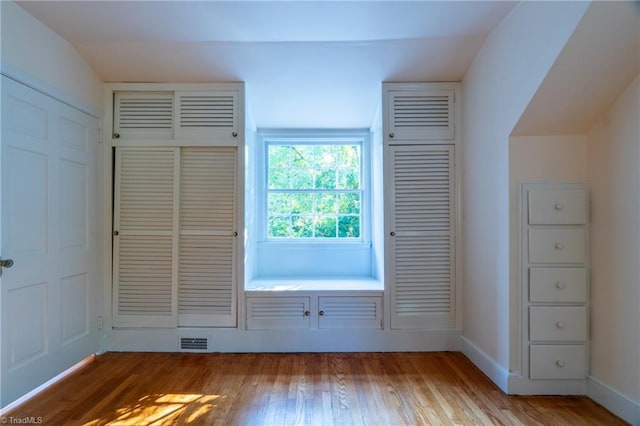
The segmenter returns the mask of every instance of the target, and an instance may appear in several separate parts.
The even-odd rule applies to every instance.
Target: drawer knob
[[[558,250],[562,250],[564,248],[564,244],[559,242],[557,243],[555,243],[555,248]]]
[[[557,360],[556,362],[556,366],[562,368],[565,366],[565,362],[561,360]]]
[[[555,287],[560,290],[565,288],[565,284],[562,282],[557,281],[556,283],[555,281]]]
[[[563,322],[559,321],[556,323],[556,327],[559,329],[563,329],[565,328],[565,324]]]
[[[554,206],[555,210],[562,210],[564,206],[560,203],[556,203]]]

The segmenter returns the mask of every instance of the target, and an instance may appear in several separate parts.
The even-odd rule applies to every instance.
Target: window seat
[[[287,277],[285,278],[261,278],[255,279],[247,283],[245,287],[245,292],[258,291],[262,292],[311,291],[383,291],[384,287],[383,282],[374,278],[357,278],[303,278]]]

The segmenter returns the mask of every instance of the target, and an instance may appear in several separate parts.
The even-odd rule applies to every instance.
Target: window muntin
[[[345,241],[362,241],[362,214],[363,196],[362,155],[362,141],[337,142],[333,141],[267,141],[265,159],[266,181],[266,236],[268,240]]]

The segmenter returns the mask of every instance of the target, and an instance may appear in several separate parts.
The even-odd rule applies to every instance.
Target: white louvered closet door
[[[174,136],[174,97],[172,92],[119,92],[114,94],[114,139],[168,139]]]
[[[214,148],[183,148],[181,162],[180,207],[180,241],[178,295],[178,326],[236,326],[235,258],[236,248],[235,213],[236,147]]]
[[[450,145],[433,145],[429,146],[390,146],[390,201],[392,208],[389,223],[390,262],[389,269],[391,300],[391,327],[395,329],[412,328],[436,328],[451,327],[455,325],[454,305],[454,217],[454,148]]]
[[[238,109],[239,99],[237,91],[228,91],[218,90],[216,91],[181,92],[176,92],[176,103],[178,113],[176,119],[176,137],[185,138],[200,138],[204,137],[219,142],[233,140],[238,137],[238,119],[239,113]]]
[[[114,208],[114,325],[122,327],[175,327],[177,319],[176,303],[177,261],[177,236],[179,157],[179,148],[126,148],[118,147],[116,153]]]
[[[454,139],[454,89],[439,90],[435,89],[419,90],[389,90],[387,110],[387,127],[389,132],[386,136],[388,141],[414,141],[421,144],[426,140],[439,140]]]

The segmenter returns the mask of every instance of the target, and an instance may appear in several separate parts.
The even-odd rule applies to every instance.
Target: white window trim
[[[256,226],[258,234],[258,243],[272,247],[291,248],[304,246],[338,250],[345,249],[362,249],[371,247],[371,192],[372,188],[371,177],[371,162],[370,131],[365,129],[345,130],[270,130],[258,130],[257,134],[256,165],[256,193],[257,197],[256,210]],[[296,239],[292,238],[268,239],[266,221],[267,214],[266,193],[267,178],[266,161],[266,146],[268,142],[287,143],[314,143],[331,142],[346,143],[352,142],[361,144],[361,174],[362,186],[361,215],[361,237],[357,239],[342,239],[337,238],[317,239]]]

